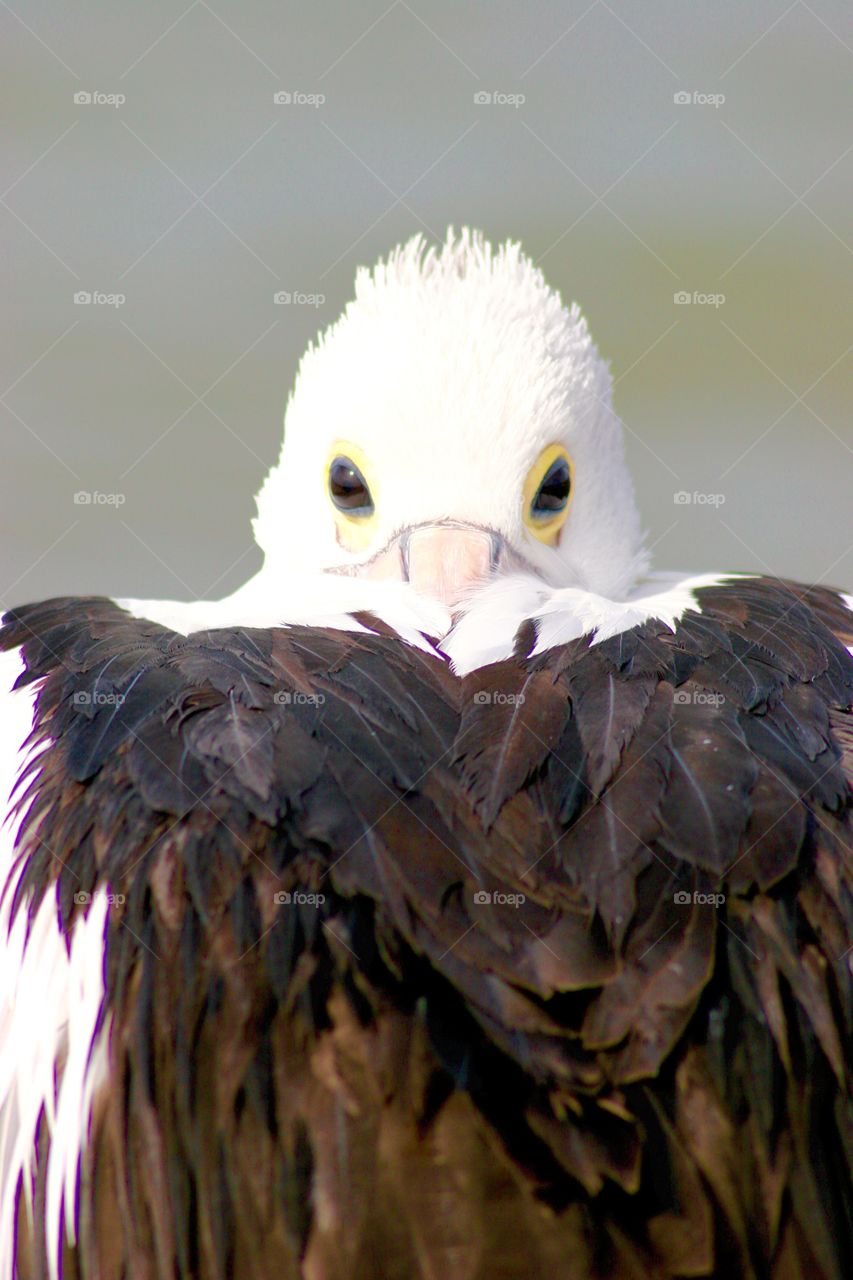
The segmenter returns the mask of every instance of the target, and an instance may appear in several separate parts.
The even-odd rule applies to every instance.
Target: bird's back
[[[61,1236],[65,1276],[385,1278],[623,1278],[733,1275],[748,1280],[842,1280],[851,1225],[850,1077],[851,791],[852,616],[834,593],[753,580],[709,589],[673,629],[652,620],[596,645],[587,636],[533,657],[534,629],[520,632],[516,656],[458,679],[442,661],[406,645],[379,624],[368,633],[231,627],[182,637],[100,600],[62,600],[12,612],[1,638],[37,688],[35,745],[47,744],[29,769],[18,868],[5,897],[15,924],[4,981],[15,1029],[0,1051],[1,1231],[10,1275],[10,1193],[16,1200],[18,1275],[40,1277]],[[31,714],[32,699],[21,691],[17,730]]]

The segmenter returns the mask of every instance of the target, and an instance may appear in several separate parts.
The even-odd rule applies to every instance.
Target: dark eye
[[[568,503],[571,487],[571,472],[568,460],[560,456],[551,465],[543,478],[531,504],[530,515],[535,520],[547,520],[564,509]]]
[[[351,459],[344,456],[336,456],[329,467],[329,490],[332,501],[339,510],[358,516],[372,513],[374,504],[367,484],[361,472]]]

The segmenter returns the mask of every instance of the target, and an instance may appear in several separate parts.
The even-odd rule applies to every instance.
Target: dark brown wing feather
[[[36,732],[56,738],[32,778],[26,830],[39,818],[50,845],[25,840],[20,908],[32,910],[55,885],[66,930],[82,909],[75,895],[107,883],[116,895],[107,935],[107,1002],[113,1021],[109,1087],[98,1096],[82,1183],[79,1249],[67,1251],[65,1276],[442,1280],[728,1276],[749,1280],[843,1280],[853,1224],[853,1117],[848,1056],[851,1037],[853,674],[851,615],[833,592],[749,579],[699,592],[701,606],[671,630],[653,622],[593,647],[585,639],[532,658],[533,628],[520,632],[517,657],[461,679],[376,625],[376,634],[230,629],[183,638],[99,600],[51,601],[8,614],[0,644],[23,646],[28,680],[42,677]],[[23,1209],[18,1243],[21,1276],[43,1274]],[[43,1211],[43,1176],[36,1171],[36,1216]]]

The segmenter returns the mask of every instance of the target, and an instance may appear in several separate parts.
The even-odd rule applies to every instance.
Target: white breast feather
[[[76,1225],[78,1170],[87,1139],[94,1091],[104,1074],[108,1025],[92,1045],[103,998],[104,936],[108,903],[105,889],[95,895],[86,915],[73,930],[70,954],[59,928],[55,893],[46,896],[28,932],[26,910],[19,911],[10,930],[10,914],[15,885],[15,841],[22,816],[11,816],[11,790],[26,759],[20,748],[31,728],[35,690],[32,685],[16,693],[8,692],[23,666],[18,651],[0,655],[0,785],[4,801],[0,843],[0,1105],[0,1280],[13,1280],[17,1191],[21,1182],[27,1211],[32,1224],[31,1180],[39,1119],[44,1113],[50,1134],[45,1232],[51,1277],[58,1280],[62,1247],[60,1232],[64,1209],[68,1239],[73,1242]],[[56,1063],[63,1056],[67,1059],[61,1082],[57,1088]]]

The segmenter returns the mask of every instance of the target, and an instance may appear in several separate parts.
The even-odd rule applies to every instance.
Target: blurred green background
[[[612,368],[643,516],[658,568],[761,570],[853,587],[851,372],[853,368],[853,8],[848,0],[751,0],[465,4],[441,0],[305,4],[226,0],[81,1],[11,0],[2,3],[4,337],[0,351],[0,600],[5,604],[71,591],[183,598],[232,591],[259,563],[249,528],[254,492],[278,452],[282,410],[301,350],[350,297],[354,270],[417,231],[442,239],[448,224],[480,226],[492,239],[519,238],[567,299],[578,299]],[[323,295],[320,305],[273,302],[281,292]],[[119,502],[74,503],[79,491],[121,496]],[[722,496],[714,502],[675,503],[677,491]],[[75,304],[77,292],[125,298]]]

